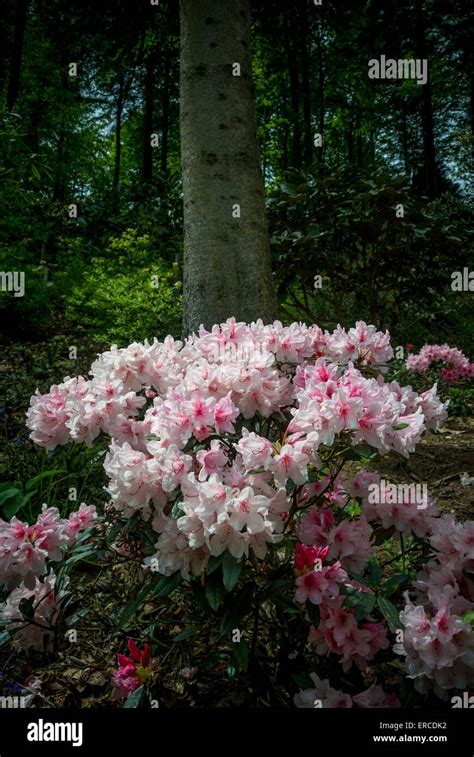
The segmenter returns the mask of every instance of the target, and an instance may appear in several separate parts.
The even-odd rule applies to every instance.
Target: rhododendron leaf
[[[304,672],[298,672],[292,674],[292,678],[300,689],[309,689],[314,687],[314,683],[308,674]]]
[[[369,586],[369,582],[362,576],[355,572],[348,569],[347,568],[347,572],[349,576],[349,577],[366,586]]]
[[[145,690],[144,686],[140,686],[128,696],[124,703],[123,708],[138,708],[144,696]]]
[[[108,530],[107,534],[106,539],[109,544],[113,543],[120,532],[124,527],[124,524],[120,523],[116,523]]]
[[[161,579],[154,593],[155,597],[162,598],[167,596],[177,588],[182,582],[181,572],[177,571],[170,576]]]
[[[210,557],[206,567],[206,574],[211,575],[214,571],[218,569],[222,563],[224,557],[225,551],[219,555]]]
[[[23,616],[29,620],[34,619],[34,609],[33,605],[34,605],[35,596],[33,595],[30,597],[21,599],[19,605],[19,609]]]
[[[410,577],[409,573],[402,573],[400,574],[396,574],[392,576],[384,583],[382,587],[384,595],[388,597],[405,583],[409,581]]]
[[[9,520],[21,510],[24,506],[36,492],[32,492],[24,496],[23,497],[20,491],[19,497],[10,499],[3,506],[3,512],[7,520]]]
[[[398,423],[400,424],[392,425],[391,428],[393,430],[402,430],[409,427],[409,424],[407,423]]]
[[[181,641],[186,639],[197,634],[201,631],[201,628],[196,626],[184,630],[178,634],[174,637],[174,641]]]
[[[289,614],[300,614],[300,609],[287,598],[282,595],[277,595],[270,598],[275,606]]]
[[[399,613],[396,607],[391,601],[384,597],[379,596],[377,599],[377,603],[382,613],[392,629],[392,630],[403,627],[399,618]]]
[[[92,556],[95,552],[95,546],[91,544],[85,544],[74,550],[73,554],[65,561],[65,565],[71,565],[82,560],[84,560],[88,557]]]
[[[243,639],[237,643],[233,643],[232,652],[233,658],[237,671],[246,671],[248,666],[249,654],[248,646],[246,641]]]
[[[474,626],[474,610],[468,610],[461,615],[461,618],[464,622]]]
[[[123,630],[128,624],[130,620],[135,614],[138,609],[144,602],[147,596],[149,595],[153,588],[153,581],[148,583],[144,584],[132,601],[128,603],[121,615],[118,622],[118,627]]]
[[[223,582],[226,590],[230,592],[234,588],[238,581],[242,570],[243,560],[233,557],[227,550],[224,554],[223,563]]]
[[[271,582],[269,586],[259,593],[258,598],[261,599],[270,598],[280,593],[284,589],[294,584],[294,580],[285,578],[277,578]]]
[[[359,595],[360,599],[355,609],[354,615],[357,622],[361,621],[365,618],[370,615],[374,608],[376,600],[376,594],[362,593]]]
[[[50,470],[44,471],[28,480],[25,485],[25,491],[30,491],[39,483],[46,478],[50,478],[63,473],[67,473],[66,469],[58,469],[56,470]]]
[[[204,591],[207,600],[211,608],[216,612],[225,594],[225,589],[221,581],[221,577],[218,573],[214,573],[206,582]]]
[[[8,641],[16,634],[19,629],[19,626],[18,628],[9,630],[1,631],[0,632],[0,646],[4,644]]]
[[[4,502],[13,497],[17,497],[22,495],[24,493],[19,489],[14,488],[10,488],[5,490],[0,493],[0,506],[3,506]]]
[[[369,562],[368,566],[370,573],[371,583],[376,586],[379,585],[382,578],[382,573],[381,569],[380,564],[376,558],[373,556]]]
[[[251,611],[251,602],[254,591],[254,584],[247,584],[234,596],[228,598],[230,604],[227,608],[221,623],[220,630],[221,635],[228,633],[239,626],[240,621]]]
[[[312,603],[308,600],[306,603],[306,610],[310,621],[313,626],[318,627],[320,622],[320,610],[319,606]]]

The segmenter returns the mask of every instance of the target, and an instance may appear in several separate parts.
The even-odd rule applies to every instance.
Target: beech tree
[[[250,10],[247,0],[224,3],[219,0],[181,0],[180,124],[184,211],[184,298],[183,333],[187,334],[197,329],[201,323],[208,327],[231,316],[248,322],[260,318],[267,322],[276,316],[276,301],[272,280],[264,198],[264,190],[257,136],[256,108],[252,85],[250,45]]]

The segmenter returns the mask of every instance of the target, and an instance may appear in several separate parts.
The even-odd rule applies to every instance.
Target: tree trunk
[[[168,169],[168,153],[169,131],[170,92],[170,70],[171,64],[169,52],[165,50],[164,61],[164,73],[162,95],[162,130],[161,153],[161,170],[166,176]]]
[[[474,163],[474,75],[471,74],[470,87],[470,123],[471,127],[470,131],[471,145],[471,158]]]
[[[121,135],[122,117],[124,101],[124,77],[122,73],[119,78],[119,85],[116,108],[115,129],[115,150],[114,169],[112,189],[112,205],[114,212],[117,212],[119,208],[119,190],[121,163]]]
[[[401,107],[400,135],[404,166],[406,175],[411,180],[411,172],[409,156],[408,137],[407,107],[405,101],[402,99]]]
[[[207,328],[232,316],[247,322],[260,318],[265,322],[271,322],[276,314],[276,301],[272,281],[264,199],[264,190],[257,137],[256,107],[252,89],[250,46],[250,13],[248,0],[234,0],[233,4],[216,0],[181,0],[181,60],[180,75],[181,105],[180,118],[184,205],[184,300],[183,335],[189,334],[203,324]]]
[[[433,113],[431,82],[431,72],[429,67],[432,60],[428,60],[428,81],[421,87],[422,91],[421,96],[421,120],[423,144],[423,189],[430,198],[436,197],[439,193],[439,174],[435,146],[434,136]],[[426,25],[422,0],[416,0],[417,16],[415,26],[417,50],[417,55],[422,59],[427,59]]]
[[[28,0],[17,0],[13,41],[10,60],[9,79],[7,97],[7,110],[12,110],[19,94],[20,86],[21,65],[23,48],[23,42],[26,23]]]
[[[148,184],[152,183],[153,173],[153,148],[151,142],[151,135],[153,132],[153,93],[154,71],[154,63],[150,56],[145,60],[145,66],[144,89],[143,93],[144,99],[143,126],[143,143],[142,166],[142,179],[143,183]]]
[[[287,58],[287,65],[289,78],[292,132],[292,161],[293,167],[297,169],[301,168],[302,162],[301,137],[300,110],[300,97],[298,68],[296,48],[294,44],[293,13],[284,13],[283,24],[283,38],[284,46]]]
[[[318,123],[318,133],[320,134],[322,141],[322,146],[318,150],[318,162],[323,164],[325,151],[324,142],[324,125],[325,103],[325,73],[323,47],[323,32],[322,25],[318,19],[317,28],[317,48],[318,70],[318,100],[319,98],[318,109],[319,116]]]
[[[64,160],[65,154],[65,129],[63,124],[61,124],[58,139],[56,151],[56,161],[53,186],[53,201],[59,202],[63,203],[65,196],[65,183],[64,170],[65,164]]]
[[[304,130],[304,162],[307,167],[312,163],[313,150],[313,141],[311,117],[311,99],[310,76],[310,61],[308,51],[308,18],[306,0],[303,0],[299,14],[299,30],[301,54],[301,76]]]

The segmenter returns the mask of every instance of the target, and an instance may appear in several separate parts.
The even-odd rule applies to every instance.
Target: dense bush
[[[447,413],[434,388],[420,394],[382,377],[393,354],[389,336],[360,321],[354,329],[324,332],[316,326],[240,324],[232,320],[181,343],[171,339],[107,351],[91,366],[92,379],[71,378],[32,398],[27,420],[33,441],[50,451],[73,442],[91,446],[103,433],[111,438],[104,464],[109,500],[101,519],[102,536],[86,531],[77,548],[69,541],[70,520],[92,524],[93,511],[83,506],[64,523],[53,508],[45,509],[34,526],[14,519],[0,523],[2,579],[8,595],[2,607],[3,640],[26,646],[57,643],[56,622],[67,628],[71,587],[66,579],[81,555],[107,563],[115,553],[138,578],[138,592],[112,627],[135,628],[134,637],[145,644],[143,651],[129,639],[130,657],[121,656],[113,684],[130,707],[160,694],[160,664],[153,626],[141,624],[144,605],[172,614],[173,596],[185,605],[186,626],[175,640],[204,635],[215,649],[208,661],[226,659],[228,677],[244,676],[263,702],[295,703],[297,707],[370,707],[410,705],[434,696],[444,699],[472,684],[472,615],[473,523],[458,523],[452,514],[440,517],[426,487],[390,484],[374,471],[378,456],[390,453],[408,457],[424,434],[437,428]],[[36,616],[45,596],[51,597],[48,617]],[[61,562],[62,549],[73,551]]]

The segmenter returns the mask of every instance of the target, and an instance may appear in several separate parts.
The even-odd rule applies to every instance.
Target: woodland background
[[[43,392],[68,375],[86,374],[96,353],[116,344],[181,334],[183,275],[183,225],[182,160],[188,145],[180,143],[179,91],[180,36],[178,3],[129,0],[3,0],[0,15],[0,270],[26,272],[26,294],[21,299],[0,291],[1,342],[0,375],[1,479],[28,491],[28,479],[53,467],[66,474],[60,478],[46,476],[34,497],[65,509],[69,485],[78,487],[78,500],[97,503],[106,499],[96,450],[59,450],[52,461],[29,441],[24,419],[30,397],[37,387]],[[474,311],[472,293],[451,291],[451,273],[473,265],[472,169],[474,108],[473,47],[468,28],[472,21],[467,0],[324,1],[320,7],[307,0],[252,0],[252,64],[274,283],[282,322],[301,320],[330,329],[363,319],[391,332],[393,345],[420,347],[426,342],[456,345],[472,358]],[[442,435],[422,443],[408,466],[386,469],[395,479],[427,481],[443,508],[469,516],[473,496],[461,480],[462,472],[472,473],[472,389],[451,393],[452,409],[459,414]],[[39,672],[44,681],[54,681],[48,695],[61,704],[94,703],[108,678],[105,671],[87,672],[87,686],[79,687],[83,670],[69,659]],[[367,61],[382,54],[395,58],[428,58],[429,81],[422,87],[413,80],[369,80]],[[113,576],[104,591],[119,604],[121,590]],[[98,625],[86,642],[103,650]],[[322,276],[323,288],[314,290],[314,276]],[[316,133],[322,135],[322,149],[313,146]],[[398,203],[404,205],[404,218],[394,213]],[[71,62],[77,64],[77,76],[69,76]],[[222,682],[222,698],[228,695],[228,682]],[[211,671],[208,685],[218,695]],[[77,205],[77,217],[71,217],[69,206]],[[97,615],[104,622],[98,595]]]
[[[252,66],[270,237],[273,277],[282,321],[303,320],[328,328],[362,319],[391,330],[394,345],[447,341],[471,354],[474,313],[471,292],[451,292],[451,273],[472,264],[472,174],[474,91],[469,3],[432,0],[325,2],[320,7],[307,0],[253,0]],[[4,0],[0,13],[0,268],[5,271],[22,270],[26,275],[26,294],[21,299],[0,291],[3,355],[0,367],[2,426],[7,451],[2,474],[10,478],[25,466],[19,448],[27,444],[23,418],[30,394],[70,375],[86,372],[95,353],[108,347],[181,332],[183,238],[181,164],[179,114],[179,3],[152,4],[127,0],[71,3],[64,0]],[[429,82],[422,87],[413,80],[369,80],[368,60],[381,55],[428,58]],[[314,275],[322,276],[323,288],[314,290]],[[398,202],[405,206],[403,219],[394,212]],[[322,149],[314,146],[314,134],[322,135]],[[77,347],[77,359],[69,359],[71,345]],[[77,64],[77,76],[70,76],[70,62]],[[70,204],[77,206],[77,217],[70,217]]]

